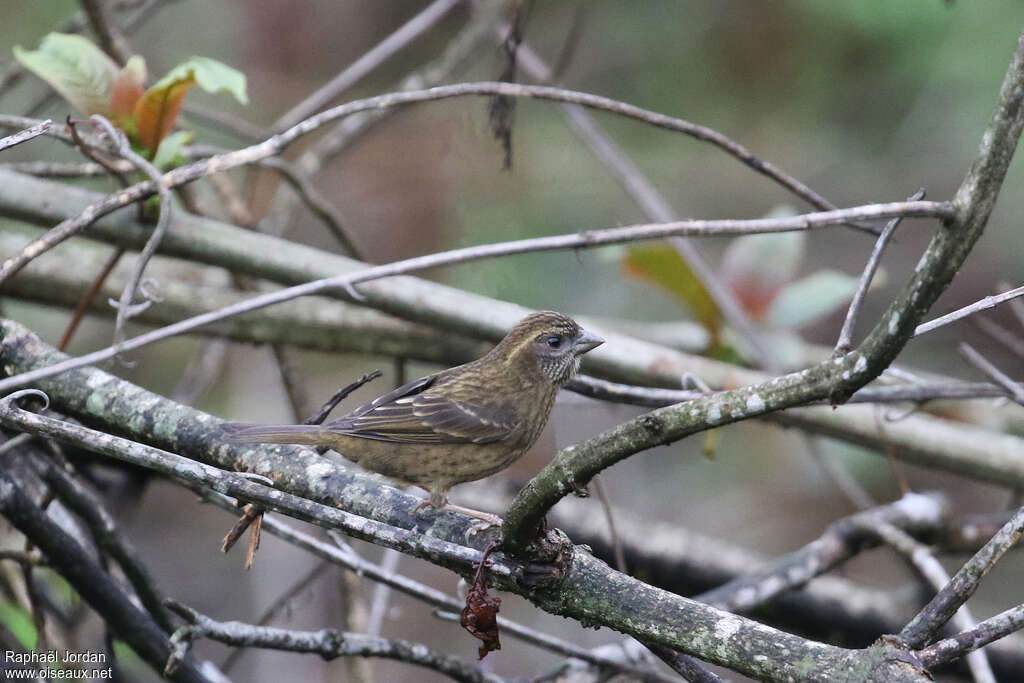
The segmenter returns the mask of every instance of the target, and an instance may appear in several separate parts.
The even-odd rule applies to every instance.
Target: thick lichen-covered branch
[[[477,520],[449,511],[415,513],[419,500],[380,483],[376,478],[343,470],[309,450],[284,446],[240,447],[223,443],[217,436],[218,419],[153,394],[94,368],[81,368],[41,382],[39,388],[46,392],[57,409],[85,423],[170,451],[183,453],[217,467],[208,469],[182,462],[180,474],[206,479],[243,497],[309,521],[346,530],[375,542],[402,543],[412,554],[467,574],[483,548],[494,541],[494,532],[470,533]],[[560,551],[562,578],[549,588],[523,583],[524,567],[501,553],[494,555],[493,579],[497,587],[524,595],[544,610],[592,624],[601,624],[646,641],[660,644],[765,680],[832,680],[852,672],[858,680],[924,681],[920,668],[907,663],[907,654],[887,645],[860,650],[849,650],[813,642],[663,591],[616,572],[580,548],[572,548],[553,533],[547,541]],[[20,325],[7,321],[1,325],[0,365],[5,373],[57,361],[63,357]],[[148,453],[142,444],[92,432],[77,445],[109,453],[116,448],[165,460],[169,454]],[[232,470],[251,471],[273,479],[275,489],[240,478]],[[29,428],[28,414],[17,409],[5,412],[4,423],[15,425],[11,413],[16,411],[23,428]],[[65,438],[70,436],[50,423],[42,433]]]

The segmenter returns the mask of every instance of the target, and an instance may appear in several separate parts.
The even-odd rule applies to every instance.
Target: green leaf
[[[24,609],[13,603],[5,600],[0,602],[0,621],[18,640],[27,650],[34,650],[37,643],[37,633],[31,617]]]
[[[775,327],[793,329],[805,326],[818,321],[844,306],[850,301],[857,288],[858,278],[834,270],[824,270],[787,285],[783,288],[772,302],[765,320]]]
[[[162,171],[166,170],[177,162],[181,160],[180,150],[195,136],[191,131],[179,131],[164,138],[160,143],[155,154],[152,162],[155,167]]]
[[[225,92],[231,95],[240,103],[244,105],[248,104],[246,77],[243,73],[218,61],[203,57],[193,57],[172,69],[167,75],[154,85],[152,89],[162,89],[171,87],[174,83],[192,80],[205,91],[211,93]]]
[[[110,116],[110,103],[113,86],[118,70],[118,65],[90,41],[78,35],[51,33],[43,38],[38,49],[33,51],[23,49],[19,46],[14,46],[14,55],[23,66],[47,82],[71,104],[85,115],[98,114]]]
[[[721,313],[705,287],[674,248],[665,244],[631,246],[622,261],[623,268],[628,275],[647,280],[657,285],[685,303],[696,319],[703,324],[712,336],[712,346],[717,345],[722,322]]]

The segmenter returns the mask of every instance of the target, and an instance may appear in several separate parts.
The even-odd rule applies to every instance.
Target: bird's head
[[[493,350],[514,364],[527,363],[540,370],[541,374],[554,385],[561,386],[568,382],[579,370],[581,356],[605,342],[602,338],[584,329],[571,318],[553,311],[542,311],[528,316],[519,322]]]

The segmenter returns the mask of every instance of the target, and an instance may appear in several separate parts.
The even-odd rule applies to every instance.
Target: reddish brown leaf
[[[501,599],[488,594],[486,582],[486,564],[489,556],[499,545],[495,543],[488,547],[484,553],[468,592],[465,606],[461,613],[461,625],[472,635],[482,641],[478,651],[481,661],[491,650],[501,650],[497,620]]]
[[[163,138],[170,132],[174,125],[185,95],[195,82],[194,78],[190,76],[164,85],[159,84],[149,89],[138,101],[135,108],[135,119],[138,131],[139,142],[152,156]]]
[[[125,123],[133,117],[136,104],[143,94],[146,75],[145,61],[140,56],[133,56],[118,73],[113,83],[110,106],[111,113],[116,124],[123,129]]]

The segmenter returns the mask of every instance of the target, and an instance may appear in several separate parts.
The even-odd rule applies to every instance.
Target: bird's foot
[[[483,531],[493,527],[499,527],[503,524],[503,519],[493,514],[464,507],[453,504],[436,505],[433,501],[427,500],[419,504],[414,511],[415,515],[425,509],[445,510],[449,510],[479,519],[480,521],[471,525],[467,532],[467,536],[471,537]]]
[[[452,504],[449,504],[446,508],[466,515],[474,517],[480,520],[472,525],[467,532],[467,536],[471,537],[483,531],[493,527],[500,527],[503,522],[502,518],[490,513],[476,510]]]

